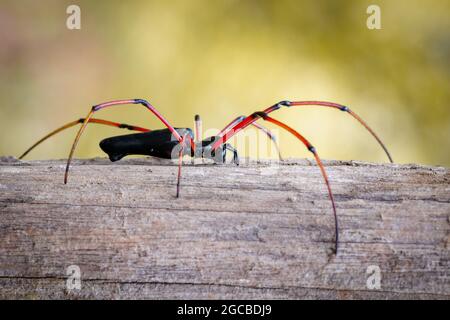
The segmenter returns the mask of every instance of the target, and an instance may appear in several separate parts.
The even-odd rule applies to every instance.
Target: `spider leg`
[[[329,181],[328,176],[326,172],[322,162],[314,146],[304,137],[294,129],[279,121],[270,117],[264,112],[260,112],[260,113],[255,114],[260,117],[264,120],[272,123],[286,130],[292,134],[302,142],[313,155],[319,167],[327,188],[329,197],[331,202],[334,216],[335,228],[335,252],[337,255],[339,238],[338,226],[338,222],[336,208],[334,198]]]
[[[187,134],[186,134],[182,137],[182,141],[180,142],[181,148],[180,146],[179,157],[178,169],[177,180],[177,187],[176,196],[178,199],[180,194],[181,176],[182,162],[183,156],[183,152],[185,147],[185,143],[184,143],[187,137],[191,137]],[[191,142],[191,146],[192,144],[192,138],[190,138]]]
[[[22,159],[30,152],[40,144],[49,138],[64,130],[72,127],[78,124],[83,124],[86,119],[83,118],[70,122],[56,129],[45,136],[39,140],[24,152],[18,159]],[[122,123],[118,123],[106,120],[100,119],[91,118],[88,122],[93,123],[116,127],[118,128],[131,130],[134,131],[147,132],[151,130],[143,128],[136,126]]]
[[[282,101],[270,107],[269,107],[263,111],[266,115],[277,110],[284,106],[286,107],[299,106],[318,106],[332,108],[346,112],[350,114],[354,118],[369,131],[372,136],[376,139],[379,144],[383,149],[388,157],[391,163],[393,163],[393,160],[388,150],[385,145],[375,132],[369,126],[364,120],[346,106],[339,104],[330,102],[318,101]],[[237,123],[235,123],[225,132],[221,132],[220,138],[216,140],[213,146],[213,150],[216,150],[220,145],[224,143],[230,138],[244,128],[253,123],[259,118],[254,116],[256,114],[251,114]]]
[[[251,125],[265,133],[267,137],[271,140],[275,147],[278,154],[279,160],[281,161],[283,160],[277,141],[276,136],[267,128],[255,122],[254,122],[249,125]],[[225,128],[220,131],[218,135],[220,137],[222,136],[231,130],[235,126],[241,122],[247,117],[243,116],[239,116],[228,124]]]
[[[234,127],[241,122],[247,117],[244,116],[240,116],[236,118],[224,127],[217,135],[218,136],[222,136],[226,133],[232,128]]]
[[[240,162],[238,153],[236,149],[229,144],[225,144],[225,148],[233,153],[233,161],[235,165],[239,166],[239,162]],[[224,156],[223,162],[225,163],[225,153]]]
[[[64,181],[65,185],[67,183],[69,170],[72,159],[77,145],[79,141],[81,136],[94,113],[100,110],[108,107],[121,105],[132,104],[141,104],[154,114],[171,132],[174,138],[178,140],[180,143],[184,140],[179,134],[168,122],[150,103],[145,100],[141,99],[129,99],[127,100],[116,100],[103,103],[93,106],[86,117],[74,140],[68,159],[65,172]],[[193,143],[191,139],[191,146]]]
[[[335,103],[322,101],[295,101],[291,102],[287,101],[282,101],[277,105],[282,106],[284,105],[289,107],[292,106],[319,106],[333,108],[348,113],[354,118],[369,131],[372,136],[374,137],[385,152],[391,163],[393,163],[393,160],[386,146],[374,131],[369,126],[365,121],[347,106]],[[263,111],[267,113],[272,112],[273,106]],[[278,108],[275,107],[274,111]]]
[[[305,138],[299,133],[285,124],[268,116],[266,112],[262,112],[256,112],[236,123],[215,142],[212,147],[213,150],[217,150],[215,146],[217,143],[219,147],[222,144],[238,132],[256,121],[261,118],[266,121],[273,123],[288,131],[300,140],[308,149],[313,154],[316,161],[320,169],[322,175],[326,184],[333,211],[335,224],[335,251],[337,255],[339,235],[338,230],[338,222],[335,203],[334,198],[329,181],[328,177],[322,162],[316,150],[306,138]]]
[[[278,154],[279,160],[282,161],[283,161],[283,156],[282,158],[281,152],[278,145],[276,136],[267,128],[256,122],[253,122],[255,123],[250,124],[264,132],[268,137],[268,138],[272,140],[274,146]]]

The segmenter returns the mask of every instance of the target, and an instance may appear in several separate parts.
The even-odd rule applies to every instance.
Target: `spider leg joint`
[[[281,101],[277,104],[280,106],[287,106],[287,107],[291,106],[291,102],[286,100],[282,101]]]
[[[263,112],[255,112],[253,115],[256,117],[261,117],[259,118],[266,119],[267,117],[267,113]]]
[[[145,106],[148,106],[149,104],[146,100],[142,99],[134,99],[134,102],[137,104],[141,104]]]
[[[309,147],[308,145],[308,149],[311,153],[315,154],[316,152],[316,148],[314,146],[310,145]]]
[[[127,124],[125,124],[121,123],[123,124],[119,124],[118,128],[132,130],[134,130],[135,127]]]

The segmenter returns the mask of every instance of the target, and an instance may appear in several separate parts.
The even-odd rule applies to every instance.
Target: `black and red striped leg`
[[[191,154],[195,154],[195,149],[192,149],[195,144],[189,134],[185,134],[182,138],[182,141],[180,142],[179,161],[178,165],[177,184],[176,197],[179,198],[180,193],[181,179],[181,175],[182,163],[186,139],[188,138],[190,139],[191,153]]]
[[[93,106],[86,117],[74,140],[68,159],[65,172],[64,181],[65,185],[67,183],[69,170],[72,159],[77,145],[81,136],[94,113],[105,108],[114,106],[130,104],[141,104],[154,114],[171,132],[174,138],[178,140],[181,143],[183,139],[175,129],[168,122],[148,101],[141,99],[129,99],[125,100],[116,100],[103,103]]]
[[[281,153],[277,140],[276,136],[267,128],[263,126],[256,122],[255,122],[251,124],[251,125],[257,128],[266,134],[266,135],[272,142],[275,147],[276,151],[277,151],[278,155],[280,161],[283,161],[283,157],[282,157]]]
[[[281,161],[283,160],[278,144],[276,137],[269,129],[255,122],[249,124],[260,130],[270,139],[275,147],[278,154],[279,160]],[[244,116],[239,116],[228,124],[225,128],[220,131],[217,136],[222,136],[232,129],[235,126],[241,122],[247,117]]]
[[[265,120],[273,123],[287,130],[304,143],[313,154],[320,168],[327,187],[330,199],[332,203],[335,220],[336,238],[335,236],[336,248],[336,252],[337,254],[338,242],[338,223],[334,199],[326,172],[316,150],[306,139],[293,129],[282,123],[268,116],[268,114],[277,110],[283,106],[287,107],[296,106],[319,106],[333,108],[348,113],[365,127],[377,141],[383,149],[392,163],[393,161],[391,155],[384,144],[378,136],[368,125],[364,120],[346,106],[339,104],[330,102],[318,101],[296,101],[292,102],[288,101],[282,101],[266,109],[262,112],[256,112],[242,119],[233,122],[223,130],[212,146],[212,152],[215,152],[216,150],[233,136],[250,125],[251,125],[261,117]]]
[[[348,107],[344,105],[336,103],[323,101],[282,101],[277,104],[266,109],[267,110],[262,111],[267,114],[277,110],[283,106],[289,107],[296,106],[303,106],[316,107],[318,106],[331,108],[346,112],[354,118],[369,131],[371,135],[375,138],[386,154],[390,162],[393,163],[393,160],[388,150],[385,145],[382,141],[369,125],[359,116]]]
[[[337,255],[339,239],[338,223],[337,212],[333,195],[329,181],[329,179],[322,162],[315,148],[308,140],[295,130],[287,125],[277,120],[270,117],[264,112],[259,112],[261,113],[256,113],[256,116],[260,117],[264,120],[272,123],[286,130],[292,134],[302,142],[313,155],[319,167],[327,188],[329,197],[331,202],[334,216],[335,228],[335,252]]]
[[[332,108],[348,113],[367,129],[371,134],[377,141],[383,149],[388,157],[392,164],[393,160],[388,150],[385,145],[375,132],[369,126],[364,120],[346,106],[339,104],[330,102],[318,101],[282,101],[270,107],[269,107],[263,111],[266,115],[277,110],[284,106],[284,107],[301,106],[318,106]],[[252,115],[246,117],[240,122],[236,123],[232,126],[218,139],[215,142],[212,149],[215,150],[233,136],[242,130],[256,121],[259,117],[255,117],[255,114],[250,114]]]
[[[332,206],[334,216],[335,228],[335,252],[337,255],[339,237],[338,226],[338,222],[336,208],[333,195],[329,181],[328,176],[326,172],[322,162],[316,150],[306,138],[292,128],[283,123],[268,116],[266,112],[256,112],[251,115],[247,117],[240,122],[236,124],[225,133],[221,138],[216,141],[212,148],[215,152],[214,145],[220,141],[225,142],[232,136],[249,125],[261,118],[267,121],[279,126],[284,129],[288,131],[300,140],[308,149],[313,154],[316,161],[320,169],[326,185]]]
[[[82,118],[77,120],[70,122],[56,129],[45,136],[39,140],[35,143],[22,154],[18,159],[22,159],[35,148],[46,140],[60,132],[64,130],[72,127],[78,124],[83,124],[86,119]],[[122,123],[118,123],[106,120],[101,119],[91,118],[87,123],[92,123],[105,125],[115,127],[122,129],[126,129],[134,131],[145,132],[151,131],[148,129],[132,125]]]

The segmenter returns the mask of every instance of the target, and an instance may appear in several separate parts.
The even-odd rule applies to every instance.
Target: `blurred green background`
[[[194,113],[202,116],[205,128],[221,128],[235,117],[260,110],[280,100],[325,100],[346,104],[363,117],[380,135],[392,153],[396,162],[450,166],[450,93],[450,18],[450,4],[449,0],[293,1],[180,0],[176,1],[102,1],[0,0],[0,155],[19,155],[38,138],[62,124],[86,115],[91,105],[112,99],[133,98],[146,98],[177,127],[193,127]],[[371,161],[387,161],[381,149],[366,131],[355,121],[344,113],[326,109],[297,109],[280,110],[272,115],[297,129],[312,141],[324,159],[357,159]],[[131,106],[104,110],[95,116],[153,128],[162,128],[161,124],[142,107]],[[77,129],[70,129],[45,143],[29,155],[28,159],[66,158]],[[129,132],[92,125],[87,130],[79,146],[76,157],[104,156],[97,144],[102,138]],[[310,154],[288,134],[280,132],[281,148],[285,156],[304,157]],[[81,30],[67,30],[66,25],[66,7],[75,3],[81,7]],[[382,30],[369,30],[366,26],[367,8],[371,3],[381,6]]]

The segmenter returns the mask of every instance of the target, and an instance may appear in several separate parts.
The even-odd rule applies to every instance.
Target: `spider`
[[[296,137],[313,155],[319,167],[328,191],[334,217],[335,233],[334,241],[335,245],[334,253],[337,254],[339,241],[338,222],[335,202],[327,174],[315,147],[301,134],[287,125],[273,118],[269,114],[283,107],[305,106],[326,107],[336,109],[348,113],[367,129],[384,150],[391,163],[393,162],[392,157],[382,141],[364,120],[346,106],[337,103],[320,101],[281,101],[261,111],[255,112],[247,116],[240,116],[232,121],[216,135],[202,140],[200,136],[201,121],[199,116],[195,115],[195,133],[189,128],[174,128],[146,99],[128,99],[105,102],[93,106],[86,117],[71,122],[51,132],[38,141],[21,155],[20,159],[24,158],[28,153],[45,140],[62,131],[78,124],[82,124],[73,142],[67,162],[63,183],[67,184],[70,165],[77,145],[83,132],[89,123],[95,123],[135,131],[140,133],[111,137],[100,141],[100,148],[107,154],[112,162],[117,161],[128,155],[145,155],[167,159],[178,159],[178,169],[176,195],[177,199],[180,194],[180,189],[182,158],[186,155],[196,158],[210,159],[217,163],[225,163],[227,151],[233,152],[233,162],[239,166],[239,157],[237,152],[227,141],[236,134],[251,125],[264,132],[273,142],[279,152],[275,137],[268,129],[255,122],[261,119],[284,129]],[[166,129],[152,130],[128,124],[112,122],[107,120],[93,118],[94,113],[109,107],[129,104],[137,104],[142,105],[150,111],[163,123]]]

